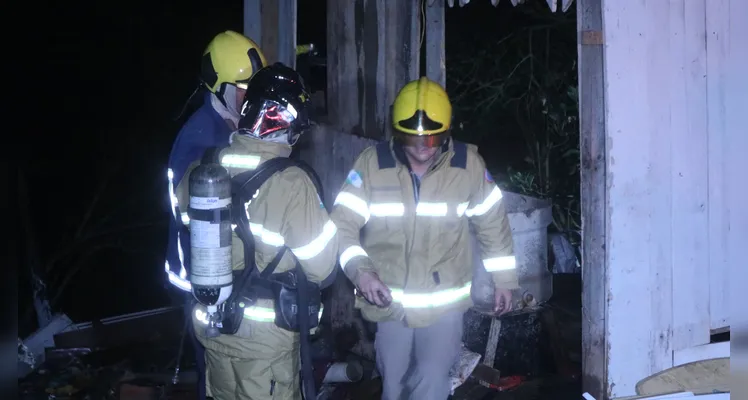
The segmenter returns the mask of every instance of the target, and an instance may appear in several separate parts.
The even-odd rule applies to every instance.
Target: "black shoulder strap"
[[[229,146],[214,146],[206,149],[201,160],[201,164],[206,164],[215,163],[220,164],[219,156],[221,151]]]
[[[312,167],[302,161],[292,159],[284,157],[276,157],[260,164],[257,169],[246,171],[236,175],[232,179],[232,218],[236,225],[235,232],[244,244],[245,252],[245,268],[239,281],[245,281],[251,274],[256,273],[256,268],[246,268],[248,264],[246,260],[254,260],[254,241],[244,207],[245,203],[252,198],[259,188],[274,174],[294,166],[303,170],[308,174],[314,185],[320,198],[324,204],[324,196],[320,179]],[[262,277],[267,277],[273,273],[286,249],[284,245],[271,263],[263,270]]]
[[[376,144],[376,150],[379,168],[382,169],[395,168],[396,164],[395,159],[390,149],[389,145],[389,141],[384,141]]]
[[[451,167],[456,168],[466,169],[467,159],[467,146],[465,143],[453,140],[453,148],[454,154],[451,160],[450,165]]]

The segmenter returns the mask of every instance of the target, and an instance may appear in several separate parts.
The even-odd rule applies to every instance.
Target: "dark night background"
[[[24,248],[19,278],[19,337],[23,337],[36,328],[31,305],[28,265],[38,265],[42,269],[54,312],[65,312],[73,321],[80,322],[169,305],[164,269],[167,211],[165,207],[166,163],[173,139],[191,109],[178,120],[174,120],[196,86],[200,55],[213,35],[227,29],[242,31],[242,1],[168,1],[90,2],[59,2],[47,6],[46,15],[38,19],[52,32],[45,37],[47,75],[54,78],[54,105],[38,118],[55,122],[45,134],[26,139],[34,141],[30,159],[20,164],[28,189],[27,213],[33,222],[21,242],[30,247]],[[564,46],[576,51],[574,10],[563,17],[543,11],[544,3],[513,8],[506,0],[494,9],[488,0],[473,1],[464,8],[447,9],[447,47],[448,87],[451,96],[463,95],[455,106],[456,118],[465,124],[454,133],[464,140],[480,144],[485,158],[502,180],[508,167],[527,160],[527,138],[511,112],[489,110],[481,118],[488,126],[477,124],[473,99],[485,95],[463,86],[477,87],[475,83],[454,84],[464,78],[480,78],[481,71],[457,70],[459,64],[478,64],[467,51],[486,56],[497,70],[512,71],[523,50],[491,56],[487,52],[509,33],[539,26],[537,36],[547,51],[541,64],[577,79],[573,64],[576,55],[552,57]],[[313,43],[325,48],[325,1],[299,0],[298,44]],[[504,86],[491,89],[511,99],[493,106],[509,111],[510,100],[522,97],[505,81]],[[549,94],[564,95],[566,86],[539,83]],[[324,87],[324,70],[316,70],[311,85]],[[533,40],[531,36],[515,48],[532,48]]]

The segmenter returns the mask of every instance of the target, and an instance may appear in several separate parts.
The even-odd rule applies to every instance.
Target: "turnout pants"
[[[272,321],[259,321],[244,319],[236,335],[222,335],[216,338],[204,338],[202,329],[205,325],[195,321],[197,337],[205,347],[207,395],[215,400],[301,400],[300,377],[299,342],[298,335],[278,328]]]
[[[383,393],[382,400],[446,400],[450,394],[449,371],[458,357],[461,346],[463,327],[463,312],[448,312],[433,324],[424,328],[408,328],[403,321],[388,321],[379,323],[375,339],[377,366],[383,381]]]

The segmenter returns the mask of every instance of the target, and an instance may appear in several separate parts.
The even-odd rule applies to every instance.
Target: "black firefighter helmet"
[[[259,70],[249,81],[241,110],[241,116],[238,126],[241,133],[265,140],[283,141],[284,138],[291,145],[295,144],[301,133],[311,125],[311,100],[300,75],[294,70],[280,63],[276,63]]]

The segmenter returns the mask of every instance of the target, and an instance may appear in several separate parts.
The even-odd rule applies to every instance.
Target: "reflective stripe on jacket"
[[[251,231],[255,240],[255,262],[260,271],[264,270],[284,244],[289,248],[276,268],[276,273],[292,270],[298,261],[311,282],[321,283],[332,274],[337,263],[338,246],[337,229],[321,202],[314,185],[305,171],[292,167],[275,174],[266,181],[244,207],[247,213]],[[274,157],[288,157],[291,151],[290,146],[261,140],[232,133],[230,146],[219,153],[219,161],[234,176],[245,171],[255,169],[263,162]],[[234,270],[244,269],[244,250],[242,241],[233,233],[232,256]],[[192,164],[176,191],[179,204],[189,204],[188,190],[189,174],[199,163],[199,159]],[[252,311],[244,315],[258,321],[269,321],[267,312],[259,312],[254,319]],[[188,225],[189,219],[185,212],[181,219]],[[260,302],[267,304],[272,311],[272,302]]]
[[[496,287],[513,289],[518,287],[511,233],[500,190],[494,182],[475,146],[450,140],[443,147],[434,164],[420,180],[408,168],[401,148],[391,141],[367,148],[359,156],[335,200],[332,217],[339,230],[340,242],[340,263],[347,276],[355,283],[361,272],[373,271],[393,290],[393,304],[387,308],[380,308],[357,299],[357,305],[366,319],[373,321],[405,318],[408,325],[414,327],[427,326],[448,310],[469,308],[472,304],[470,293],[473,254],[470,242],[470,224],[474,229],[480,246],[483,265],[492,275]]]

